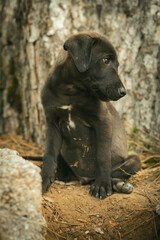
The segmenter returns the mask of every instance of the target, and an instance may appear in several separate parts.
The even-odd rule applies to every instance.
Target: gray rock
[[[41,211],[41,182],[40,169],[32,163],[25,160],[19,156],[17,152],[9,149],[0,149],[0,239],[7,240],[38,240],[42,239],[42,233],[43,229],[42,225],[45,225],[44,219],[43,219]]]

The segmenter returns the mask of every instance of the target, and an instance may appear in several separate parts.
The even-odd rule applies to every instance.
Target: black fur
[[[116,53],[110,42],[104,37],[96,33],[82,33],[71,36],[64,44],[64,50],[61,52],[56,64],[50,74],[46,82],[42,92],[42,101],[45,111],[47,126],[47,143],[44,158],[44,163],[42,169],[43,193],[46,192],[55,178],[55,174],[57,170],[57,165],[61,166],[60,171],[66,170],[65,164],[67,164],[75,175],[84,183],[92,182],[90,190],[90,194],[96,197],[103,198],[112,194],[113,189],[120,192],[126,192],[127,185],[122,188],[125,183],[121,180],[129,177],[129,174],[135,174],[140,168],[140,162],[138,158],[134,156],[128,158],[127,151],[127,143],[124,129],[118,114],[110,102],[111,100],[115,101],[124,96],[126,91],[118,75],[118,62]],[[130,188],[127,193],[131,192]]]

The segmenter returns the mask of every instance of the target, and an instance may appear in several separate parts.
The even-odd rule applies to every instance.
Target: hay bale
[[[0,239],[7,240],[38,240],[42,239],[42,225],[44,225],[44,220],[42,216],[41,209],[41,182],[40,169],[32,163],[25,160],[19,156],[17,152],[9,149],[0,149]]]

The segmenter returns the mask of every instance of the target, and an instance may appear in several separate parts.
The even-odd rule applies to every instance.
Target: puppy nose
[[[126,91],[124,87],[120,87],[118,90],[119,95],[122,97],[126,95]]]

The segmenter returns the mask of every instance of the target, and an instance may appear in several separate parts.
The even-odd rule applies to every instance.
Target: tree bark
[[[117,50],[120,64],[119,73],[122,80],[127,89],[128,95],[114,104],[129,127],[137,126],[155,134],[160,130],[160,83],[159,78],[160,68],[158,65],[158,59],[160,55],[159,45],[160,41],[160,29],[159,25],[160,5],[158,0],[139,0],[131,1],[125,0],[121,1],[117,0],[109,1],[100,0],[94,1],[68,1],[52,0],[40,1],[36,0],[30,1],[20,0],[1,0],[0,5],[0,49],[1,53],[0,60],[0,133],[13,132],[23,133],[26,138],[31,137],[39,144],[43,144],[45,136],[45,121],[44,114],[41,103],[40,93],[50,68],[54,62],[58,52],[62,47],[65,40],[69,34],[81,31],[96,31],[105,35],[113,44]]]

